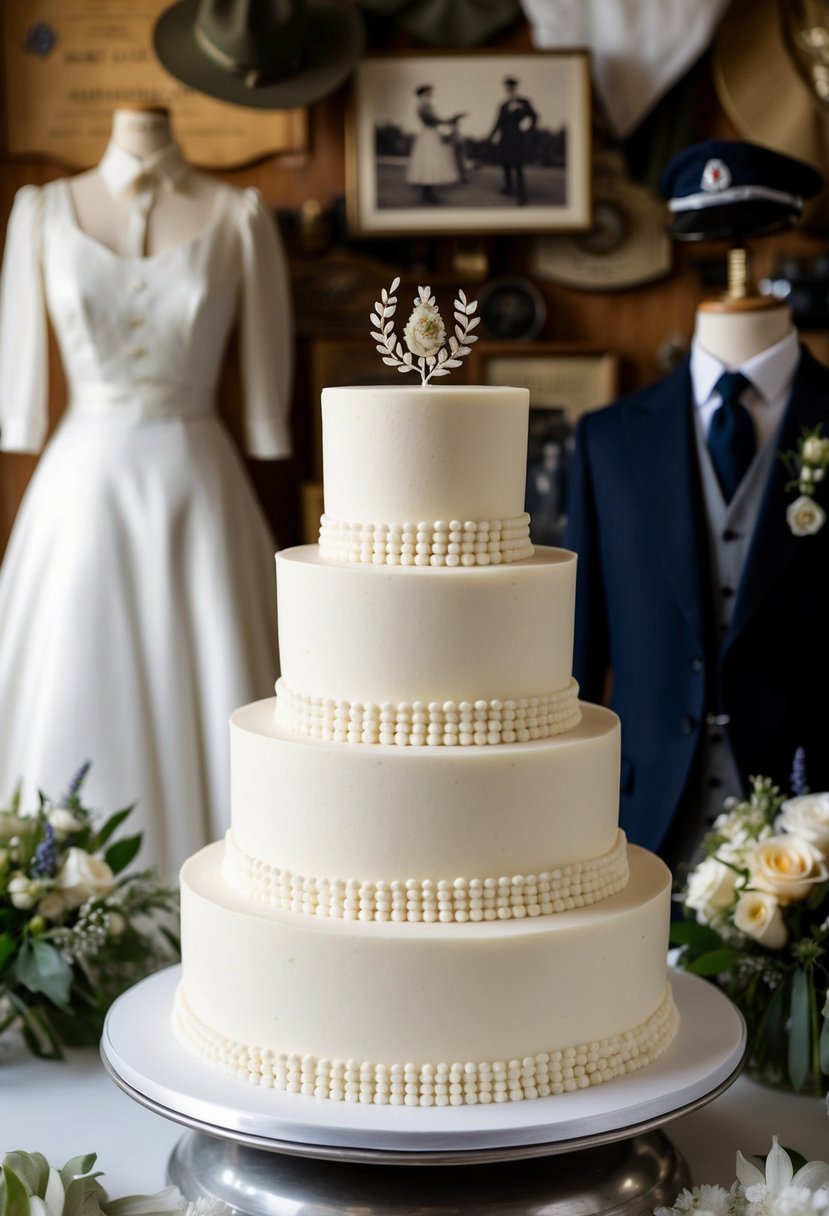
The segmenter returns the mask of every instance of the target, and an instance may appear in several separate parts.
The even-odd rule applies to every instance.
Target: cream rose
[[[88,899],[102,897],[112,890],[115,884],[113,874],[109,866],[102,860],[87,853],[81,849],[73,847],[67,851],[65,859],[55,878],[54,890],[58,892],[66,909],[70,910],[79,906]]]
[[[813,535],[821,529],[825,521],[826,517],[824,510],[813,499],[806,495],[801,495],[787,507],[787,520],[790,529],[794,535],[799,536]]]
[[[777,826],[808,841],[816,847],[826,859],[829,854],[829,792],[822,792],[789,799],[783,802],[777,822]]]
[[[774,950],[782,949],[786,943],[788,935],[781,910],[777,900],[772,894],[761,891],[747,891],[739,898],[734,912],[733,921],[736,928],[747,936],[752,938],[768,948]]]
[[[822,465],[829,464],[829,438],[811,435],[803,443],[801,451],[802,460],[812,465]]]
[[[58,807],[48,811],[48,821],[58,837],[63,838],[83,828],[83,821],[77,817],[68,808]]]
[[[751,851],[748,858],[751,877],[751,886],[773,894],[783,906],[805,899],[815,885],[829,878],[829,871],[822,855],[814,845],[800,836],[789,833],[773,836],[758,843]]]
[[[443,321],[438,310],[427,305],[420,305],[414,309],[404,330],[404,340],[409,350],[418,357],[435,357],[445,341],[446,335]]]
[[[61,920],[66,909],[64,902],[60,895],[53,891],[45,895],[40,901],[38,905],[38,913],[47,920],[57,921]]]
[[[737,873],[712,855],[705,859],[693,870],[688,879],[685,897],[685,904],[695,911],[698,922],[705,924],[709,923],[717,912],[727,908],[734,900]]]

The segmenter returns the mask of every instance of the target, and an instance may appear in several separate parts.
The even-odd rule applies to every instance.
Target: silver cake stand
[[[486,1106],[411,1108],[328,1102],[256,1087],[204,1065],[183,1050],[171,1032],[171,1008],[181,969],[176,966],[148,978],[116,1000],[107,1018],[100,1050],[105,1065],[117,1085],[142,1105],[189,1128],[170,1158],[169,1175],[188,1198],[217,1197],[245,1216],[484,1216],[638,1216],[672,1201],[688,1180],[686,1164],[660,1128],[666,1123],[706,1104],[731,1085],[741,1070],[746,1044],[745,1024],[736,1008],[710,983],[679,971],[670,973],[682,1027],[668,1051],[644,1071],[565,1096]]]

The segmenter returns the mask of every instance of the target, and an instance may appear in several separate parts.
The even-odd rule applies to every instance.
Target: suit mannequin
[[[690,359],[665,379],[582,419],[577,432],[565,545],[579,552],[575,672],[586,700],[607,700],[622,718],[621,823],[633,841],[661,852],[672,865],[687,859],[726,795],[743,793],[750,775],[767,774],[786,789],[795,747],[804,746],[812,789],[829,786],[829,750],[825,746],[826,717],[810,708],[829,680],[829,659],[821,642],[829,593],[829,528],[807,538],[793,536],[786,521],[788,475],[774,453],[797,448],[803,429],[829,423],[829,372],[802,349],[793,356],[794,373],[783,392],[780,421],[758,449],[757,459],[765,459],[751,536],[722,540],[723,551],[742,543],[744,559],[736,587],[717,586],[695,417]],[[791,345],[788,309],[753,298],[700,306],[694,341],[728,368],[739,368],[752,359]],[[706,789],[710,774],[716,773],[722,786]]]

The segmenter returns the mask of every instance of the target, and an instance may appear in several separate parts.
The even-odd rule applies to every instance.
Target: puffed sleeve
[[[286,256],[274,221],[257,189],[246,189],[243,193],[241,225],[242,275],[239,325],[241,370],[243,393],[243,424],[244,446],[249,455],[262,459],[276,459],[291,456],[291,439],[289,422],[293,373],[293,319]]]
[[[47,325],[41,268],[42,192],[38,186],[25,186],[16,194],[8,226],[0,282],[0,450],[36,453],[42,448],[48,426],[48,368]]]

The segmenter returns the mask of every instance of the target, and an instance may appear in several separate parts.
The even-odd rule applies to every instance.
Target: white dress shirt
[[[721,398],[714,388],[723,372],[741,372],[751,384],[741,398],[753,421],[758,450],[776,433],[788,401],[800,355],[797,331],[793,328],[784,338],[739,366],[727,366],[703,348],[695,336],[691,347],[690,370],[693,396],[703,434],[707,438],[712,416],[721,403]]]

